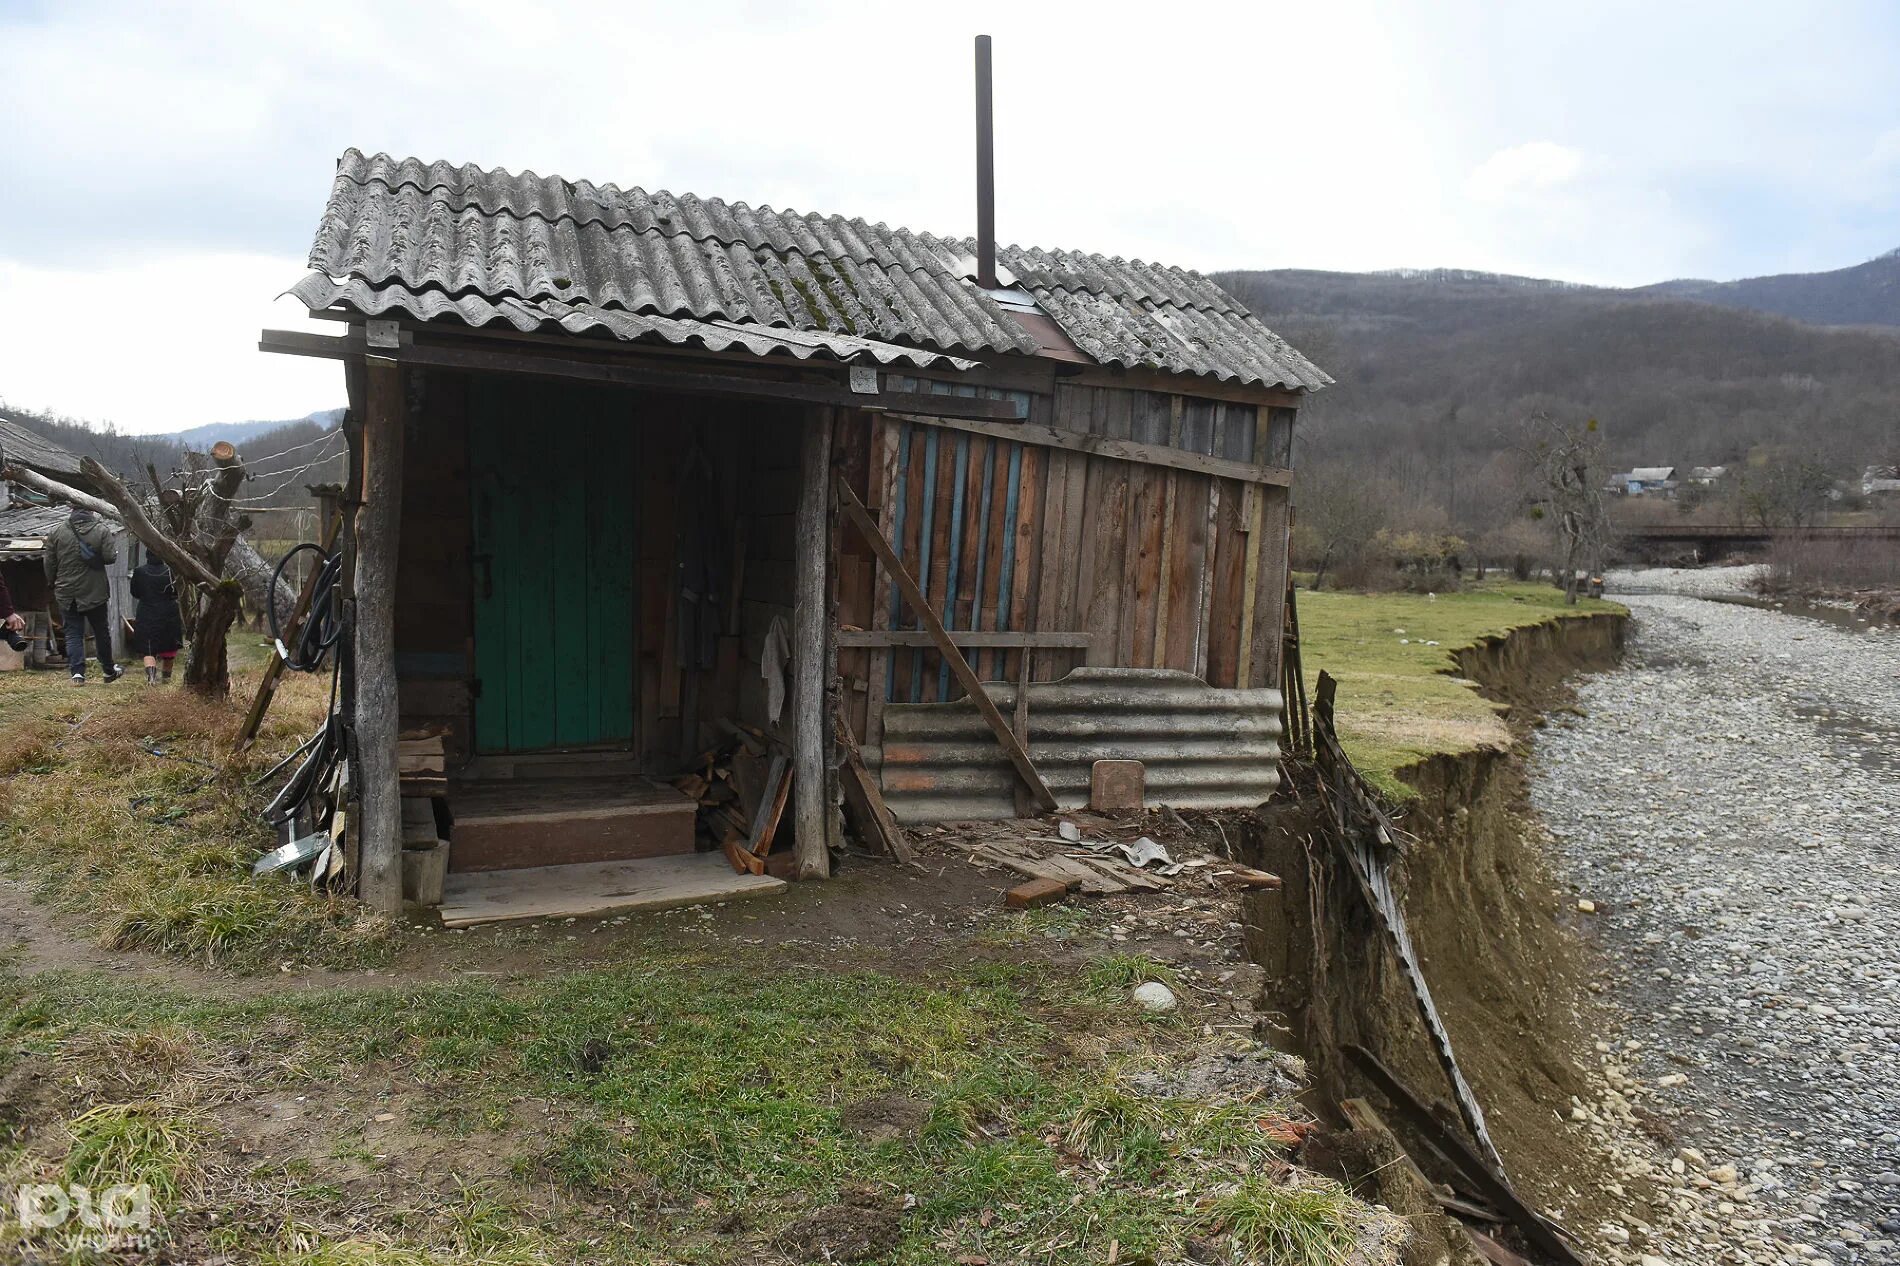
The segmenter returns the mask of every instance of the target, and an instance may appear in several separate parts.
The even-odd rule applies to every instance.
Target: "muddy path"
[[[1560,714],[1536,736],[1530,765],[1532,801],[1552,836],[1551,863],[1574,897],[1596,907],[1576,920],[1599,948],[1624,1032],[1605,1035],[1643,1098],[1687,1151],[1686,1180],[1733,1165],[1736,1196],[1706,1232],[1710,1262],[1811,1260],[1792,1246],[1804,1242],[1832,1262],[1900,1263],[1900,630],[1863,631],[1779,612],[1679,596],[1644,594],[1625,598],[1633,613],[1625,666],[1582,682],[1576,712]]]

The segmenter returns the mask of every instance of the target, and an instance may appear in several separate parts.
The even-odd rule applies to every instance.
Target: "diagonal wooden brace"
[[[924,594],[853,490],[842,477],[836,481],[840,503],[849,521],[855,527],[896,583],[898,590],[931,637],[938,652],[994,734],[1035,804],[1044,812],[1053,812],[1059,807],[1026,750],[948,634]]]

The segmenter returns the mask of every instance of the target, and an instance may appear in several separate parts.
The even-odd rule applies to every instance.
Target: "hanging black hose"
[[[342,622],[337,590],[342,568],[341,550],[325,555],[320,546],[306,541],[294,547],[283,556],[273,574],[273,592],[294,559],[307,550],[315,555],[317,569],[308,610],[292,646],[285,644],[274,603],[268,605],[268,617],[273,640],[288,669],[301,672],[317,672],[342,634]]]

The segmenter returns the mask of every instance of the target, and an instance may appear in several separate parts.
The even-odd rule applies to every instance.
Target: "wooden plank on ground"
[[[774,894],[787,887],[783,880],[760,875],[734,875],[719,857],[695,853],[622,862],[603,862],[448,875],[439,912],[445,926],[452,928],[517,919],[583,917],[625,910],[651,910]]]
[[[921,591],[848,484],[841,481],[836,486],[846,516],[875,551],[924,626],[937,640],[937,649],[998,740],[1010,762],[1043,811],[1052,813],[1058,805],[1022,744],[1018,742],[990,696],[949,637]]]

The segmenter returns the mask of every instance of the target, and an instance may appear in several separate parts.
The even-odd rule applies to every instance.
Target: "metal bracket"
[[[848,383],[850,391],[856,394],[876,395],[880,393],[879,376],[876,366],[850,365],[848,371]]]
[[[400,348],[400,326],[397,321],[385,319],[369,319],[365,325],[365,333],[366,343],[369,348],[393,350]]]

